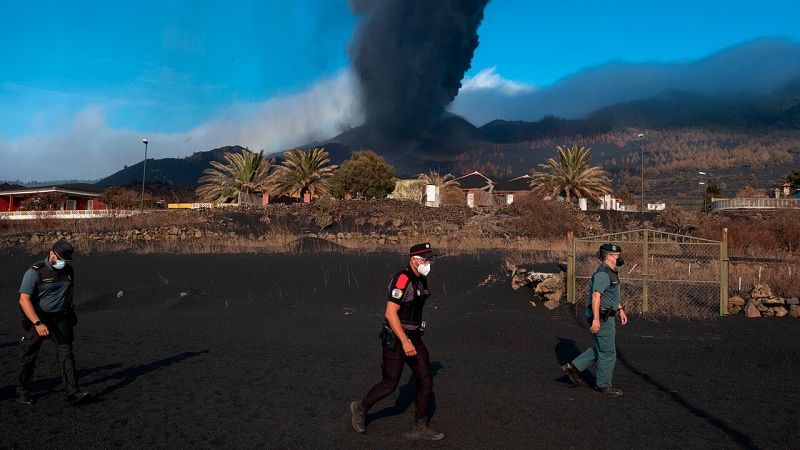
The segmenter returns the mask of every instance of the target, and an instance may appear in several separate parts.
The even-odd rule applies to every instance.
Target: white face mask
[[[66,261],[58,259],[57,259],[55,263],[52,264],[53,268],[57,270],[59,270],[63,269],[66,265]]]
[[[429,273],[431,268],[430,263],[425,262],[427,263],[423,263],[416,267],[419,274],[423,276],[427,276]]]

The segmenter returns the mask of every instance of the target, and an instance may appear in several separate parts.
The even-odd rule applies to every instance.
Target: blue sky
[[[31,132],[44,132],[67,123],[70,117],[88,104],[108,105],[109,126],[159,131],[176,131],[190,127],[210,117],[220,108],[235,102],[259,101],[282,92],[299,90],[314,80],[337,71],[347,63],[344,44],[349,38],[355,20],[342,2],[326,0],[259,1],[241,2],[178,1],[146,1],[6,2],[0,22],[0,51],[6,62],[0,70],[0,99],[4,112],[0,132],[10,137]]]
[[[345,0],[163,1],[72,1],[4,2],[0,10],[0,149],[7,163],[0,165],[0,179],[99,178],[141,159],[140,137],[149,137],[155,157],[180,156],[226,144],[240,144],[271,151],[330,136],[345,126],[357,124],[359,116],[346,52],[356,21]],[[492,80],[524,87],[546,87],[582,69],[617,61],[632,63],[691,61],[759,37],[777,37],[800,43],[800,1],[677,1],[663,2],[575,0],[571,1],[491,0],[479,31],[480,41],[468,78],[492,68]],[[68,162],[48,168],[31,162],[38,158],[62,158]]]
[[[725,48],[761,37],[781,37],[800,42],[800,2],[786,0],[780,1],[704,0],[638,1],[604,0],[542,1],[492,0],[488,5],[480,32],[480,45],[473,61],[473,70],[494,65],[503,77],[544,87],[585,67],[596,66],[611,61],[640,62],[670,62],[698,59]]]

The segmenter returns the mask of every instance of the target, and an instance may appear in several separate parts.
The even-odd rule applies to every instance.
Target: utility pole
[[[145,183],[146,169],[147,152],[148,144],[148,139],[144,139],[141,141],[145,144],[145,149],[143,165],[143,169],[142,186],[141,196],[140,213],[143,212],[144,196]]]
[[[640,153],[641,171],[640,170],[641,178],[641,202],[640,209],[642,215],[645,211],[644,206],[644,171],[643,148],[643,140],[645,136],[642,132],[637,135],[637,141],[638,139],[640,149]]]

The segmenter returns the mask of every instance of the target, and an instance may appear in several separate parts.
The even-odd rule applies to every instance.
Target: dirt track
[[[36,372],[36,405],[27,407],[14,403],[19,318],[16,297],[21,274],[36,256],[3,255],[0,296],[0,355],[4,363],[0,369],[0,447],[20,448],[45,447],[79,448],[138,447],[399,448],[412,446],[460,448],[557,448],[800,447],[799,321],[787,318],[751,320],[738,317],[708,321],[650,321],[633,318],[630,326],[618,328],[619,358],[613,382],[626,392],[620,399],[607,399],[584,387],[572,388],[557,368],[591,343],[583,322],[568,308],[551,311],[529,305],[525,292],[511,290],[507,281],[479,287],[488,274],[500,275],[501,259],[496,255],[444,257],[435,264],[430,277],[433,294],[425,315],[430,327],[425,337],[435,373],[433,424],[448,436],[438,444],[412,444],[401,437],[411,423],[414,386],[407,370],[399,394],[380,402],[368,416],[368,434],[361,436],[350,431],[347,401],[361,396],[380,376],[379,330],[387,278],[405,263],[400,255],[323,254],[297,256],[251,255],[200,256],[97,254],[80,257],[76,262],[80,322],[76,348],[81,385],[100,394],[95,402],[69,409],[58,380],[53,347],[45,343]]]

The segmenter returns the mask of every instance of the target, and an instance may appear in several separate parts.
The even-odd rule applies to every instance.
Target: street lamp
[[[641,202],[640,209],[642,215],[644,212],[644,171],[643,152],[643,148],[642,141],[645,136],[642,132],[637,135],[637,139],[639,142],[640,151],[641,173],[640,171],[641,177]]]
[[[703,181],[699,181],[699,185],[704,186],[703,189],[703,213],[707,212],[706,211],[706,202],[707,190],[706,192],[707,187],[705,187],[707,182]],[[697,171],[698,175],[701,175],[704,179],[705,181],[707,175],[708,175],[707,172],[703,171]]]
[[[145,146],[145,150],[143,166],[142,190],[141,195],[140,213],[143,212],[144,196],[145,181],[146,171],[146,163],[147,157],[148,139],[141,139]]]
[[[703,201],[703,213],[707,212],[706,211],[706,196],[705,187],[704,187],[702,191]],[[700,186],[704,186],[706,185],[706,183],[701,181],[699,184]]]

